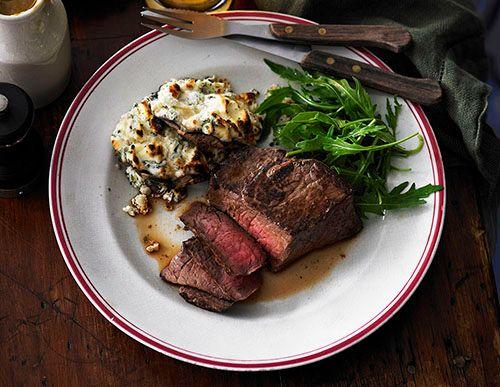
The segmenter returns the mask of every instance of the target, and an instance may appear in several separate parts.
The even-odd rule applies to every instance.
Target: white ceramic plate
[[[63,122],[54,147],[50,176],[50,203],[53,225],[61,251],[74,278],[89,299],[101,313],[120,329],[142,343],[172,357],[208,367],[241,370],[261,370],[291,367],[319,360],[338,352],[361,340],[388,320],[408,299],[422,279],[435,253],[443,223],[445,191],[433,195],[424,207],[391,213],[384,218],[369,219],[362,232],[350,246],[347,255],[320,283],[285,299],[237,305],[227,314],[210,313],[185,303],[172,288],[160,280],[156,263],[145,254],[132,219],[120,210],[133,193],[122,171],[116,169],[109,136],[120,116],[136,102],[170,78],[216,74],[227,77],[240,92],[255,88],[261,91],[280,81],[263,63],[264,56],[285,64],[290,63],[223,39],[207,41],[188,41],[154,32],[150,32],[126,46],[107,61],[91,78],[76,97]],[[437,143],[428,121],[419,106],[405,101],[400,120],[399,135],[404,136],[418,130],[425,139],[424,149],[417,155],[401,162],[400,166],[412,166],[412,172],[390,176],[393,183],[409,179],[420,185],[431,183],[444,185],[443,167]],[[264,12],[239,12],[223,12],[223,17],[233,20],[305,23],[312,23],[296,17]],[[333,52],[386,68],[385,64],[368,51],[348,48],[328,48]],[[164,212],[161,219],[165,232],[176,240],[187,236],[173,229],[178,222],[172,213]],[[373,91],[372,96],[380,106],[384,106],[386,95]]]

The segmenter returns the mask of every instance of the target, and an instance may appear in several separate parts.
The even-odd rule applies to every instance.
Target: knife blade
[[[304,42],[321,45],[346,45],[383,48],[393,52],[398,53],[402,51],[408,46],[412,39],[411,35],[405,28],[397,26],[377,25],[343,25],[323,24],[305,25],[299,24],[293,25],[280,23],[262,24],[248,24],[235,21],[224,20],[225,35],[243,35],[271,40],[275,40],[291,42]]]
[[[296,62],[304,69],[319,72],[336,77],[349,78],[355,77],[364,85],[396,95],[423,105],[437,104],[442,98],[442,91],[438,82],[432,79],[407,77],[396,73],[390,72],[366,63],[330,53],[313,49],[307,45],[301,45],[244,36],[228,36],[224,38],[242,45]]]

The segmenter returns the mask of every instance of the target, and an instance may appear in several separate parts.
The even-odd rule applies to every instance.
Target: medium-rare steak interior
[[[274,271],[278,271],[297,258],[313,250],[351,236],[361,229],[362,223],[355,209],[351,188],[334,172],[324,164],[316,160],[287,158],[284,151],[273,148],[246,147],[231,154],[211,178],[208,193],[208,198],[211,205],[228,214],[245,230],[252,235],[268,254],[270,267]]]
[[[164,280],[173,284],[183,285],[184,287],[197,289],[203,293],[196,293],[193,291],[184,291],[185,295],[181,294],[186,301],[194,300],[195,295],[197,300],[203,299],[204,305],[208,304],[215,299],[224,300],[222,304],[230,306],[236,301],[240,301],[246,299],[260,287],[262,281],[260,273],[256,273],[246,276],[231,276],[218,264],[210,250],[203,245],[201,241],[196,238],[191,238],[183,243],[181,250],[162,271],[160,275]],[[216,310],[221,302],[216,302],[213,308],[205,308],[211,310]],[[200,302],[193,302],[195,305],[200,306]],[[205,296],[207,293],[210,297]]]
[[[214,257],[221,266],[231,275],[247,275],[257,270],[265,264],[265,254],[259,244],[233,220],[229,216],[214,208],[200,202],[194,202],[190,207],[180,218],[183,223],[202,241],[205,246],[212,250]]]

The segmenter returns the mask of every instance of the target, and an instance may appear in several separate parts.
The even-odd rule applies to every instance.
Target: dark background
[[[493,89],[489,100],[489,104],[487,114],[487,122],[495,131],[498,137],[500,134],[500,0],[476,0],[476,8],[481,15],[484,21],[486,29],[486,48],[490,63],[490,78],[489,82]],[[500,294],[500,208],[497,212],[498,216],[497,223],[497,241],[496,248],[493,259],[496,280],[497,294]]]

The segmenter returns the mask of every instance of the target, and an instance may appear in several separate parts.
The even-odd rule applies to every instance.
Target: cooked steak
[[[189,247],[193,245],[189,241],[184,242],[181,250],[160,273],[160,276],[166,281],[174,284],[185,285],[202,290],[220,298],[229,298],[227,294],[196,259],[197,251]]]
[[[211,178],[208,194],[210,204],[227,213],[244,229],[255,238],[269,255],[271,270],[278,271],[297,258],[312,250],[335,242],[357,233],[362,227],[361,221],[355,210],[351,188],[334,172],[324,164],[316,160],[287,158],[284,152],[275,148],[247,147],[232,153]]]
[[[191,206],[180,218],[183,223],[207,246],[211,249],[217,262],[231,275],[247,275],[255,271],[264,265],[265,261],[265,255],[259,244],[228,216],[215,208],[200,202],[195,202]]]
[[[210,311],[217,312],[222,312],[226,310],[235,302],[223,299],[222,299],[205,292],[198,289],[186,286],[181,286],[179,289],[179,294],[188,302],[194,305]]]
[[[239,301],[247,298],[258,289],[261,283],[261,277],[259,273],[255,273],[248,276],[230,276],[215,260],[209,249],[205,248],[199,240],[195,238],[191,238],[183,243],[181,251],[174,257],[170,263],[161,273],[162,278],[171,283],[190,286],[211,294],[219,298],[223,298],[228,300]]]
[[[246,299],[258,289],[262,283],[262,278],[259,272],[255,272],[246,276],[234,276],[230,275],[221,267],[207,248],[196,238],[192,238],[187,242],[191,241],[191,249],[196,251],[195,258],[203,267],[223,290],[226,293],[227,297],[223,297],[236,301],[240,301]]]

